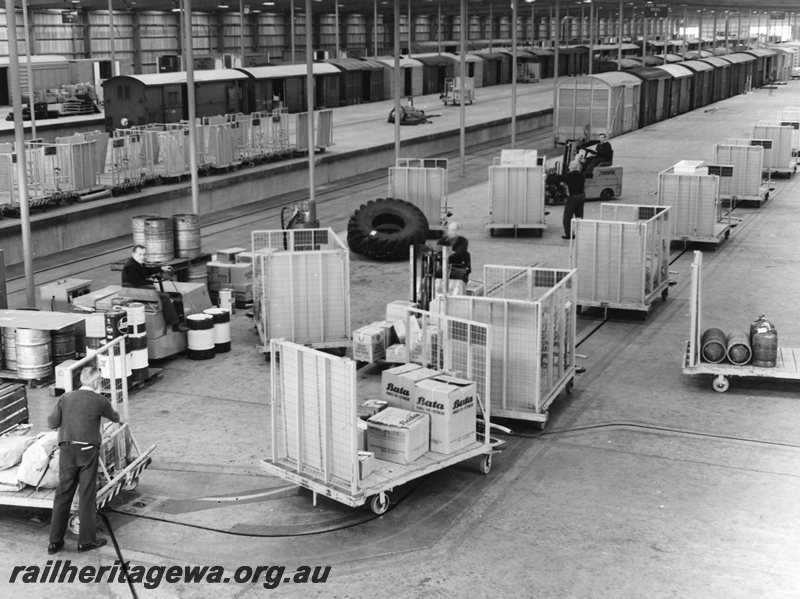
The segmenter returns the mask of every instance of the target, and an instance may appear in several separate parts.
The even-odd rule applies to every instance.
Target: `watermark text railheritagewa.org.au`
[[[97,566],[87,565],[81,566],[73,565],[71,560],[49,560],[43,565],[14,565],[8,582],[14,584],[103,583],[141,584],[148,589],[158,588],[161,584],[194,583],[212,584],[245,583],[261,584],[265,589],[275,589],[281,584],[326,583],[332,566],[300,566],[293,570],[283,566],[239,566],[231,572],[219,565],[205,566],[141,566],[115,560],[113,564]]]

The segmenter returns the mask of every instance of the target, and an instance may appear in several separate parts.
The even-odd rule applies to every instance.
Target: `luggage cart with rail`
[[[133,491],[137,486],[140,475],[151,463],[151,455],[155,449],[155,444],[142,451],[131,431],[128,422],[127,393],[117,388],[116,384],[106,385],[102,392],[110,397],[112,404],[122,417],[122,424],[106,423],[103,431],[99,459],[96,501],[98,512],[122,491]],[[56,489],[46,489],[25,485],[12,485],[18,466],[3,471],[3,480],[0,484],[0,505],[45,509],[52,509]],[[125,372],[124,351],[119,351],[124,343],[124,337],[119,337],[69,367],[70,374],[94,363],[97,355],[104,356],[113,355],[113,359],[105,361],[105,374],[101,366],[101,376],[115,382],[117,372]],[[79,530],[78,497],[76,492],[72,505],[68,526],[70,532],[77,534]],[[25,433],[29,425],[17,425],[3,434],[14,435]]]
[[[390,506],[389,493],[401,485],[456,464],[472,461],[484,475],[490,473],[493,454],[501,449],[502,442],[490,437],[490,400],[487,388],[490,346],[487,325],[410,309],[408,319],[421,319],[420,335],[408,335],[407,342],[416,361],[430,365],[433,354],[446,357],[447,370],[460,372],[468,381],[478,379],[476,435],[472,442],[448,454],[428,452],[407,465],[376,459],[360,450],[356,390],[356,363],[350,359],[337,357],[283,340],[271,339],[272,441],[271,457],[261,460],[261,468],[270,474],[311,490],[315,504],[319,494],[351,507],[358,507],[367,503],[376,516],[385,513]]]
[[[713,376],[712,386],[715,391],[722,393],[728,391],[731,377],[752,377],[778,379],[800,380],[800,348],[779,348],[775,367],[762,367],[751,365],[736,365],[728,363],[711,363],[703,360],[701,352],[702,286],[701,280],[702,260],[702,252],[695,251],[691,269],[690,336],[686,344],[683,359],[682,372],[689,375],[708,374]]]

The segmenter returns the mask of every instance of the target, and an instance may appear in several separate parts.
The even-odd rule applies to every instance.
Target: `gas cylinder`
[[[778,340],[777,331],[773,324],[766,319],[764,314],[761,314],[759,318],[750,325],[750,337],[753,356],[751,363],[752,365],[762,367],[775,367],[777,358]]]

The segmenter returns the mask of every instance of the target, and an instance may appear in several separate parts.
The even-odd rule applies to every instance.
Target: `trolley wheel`
[[[496,233],[496,230],[494,228],[490,228],[489,232],[491,237],[495,237]]]
[[[607,188],[603,189],[600,195],[600,199],[604,201],[607,201],[612,199],[615,197],[614,192],[611,188]]]
[[[574,387],[574,382],[571,378],[566,384],[565,389],[567,394],[571,396],[573,385]]]
[[[478,457],[478,467],[481,474],[486,475],[490,473],[492,466],[492,454],[485,454]]]
[[[712,380],[712,385],[715,391],[722,393],[726,392],[729,389],[730,385],[728,378],[723,375],[718,375]]]
[[[725,231],[724,238],[727,239],[728,239],[730,235],[730,231],[729,229]]]
[[[139,482],[138,477],[137,478],[129,479],[124,482],[122,486],[122,490],[128,492],[135,491],[138,486]]]
[[[661,297],[663,301],[666,301],[668,297],[668,289],[664,289],[661,294]]]
[[[68,530],[75,535],[79,535],[80,524],[80,520],[78,512],[71,512],[68,521]]]
[[[380,516],[384,514],[388,509],[390,502],[387,494],[382,492],[378,494],[371,497],[370,504],[370,508],[373,513]]]

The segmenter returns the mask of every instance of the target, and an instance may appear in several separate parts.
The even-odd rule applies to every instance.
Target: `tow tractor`
[[[592,146],[581,148],[579,140],[569,140],[565,143],[563,155],[560,160],[556,160],[548,172],[546,180],[545,205],[563,204],[567,196],[567,192],[564,186],[560,184],[558,175],[566,175],[568,171],[568,166],[572,160],[577,159],[581,162],[583,171],[586,178],[584,192],[586,200],[598,199],[609,201],[619,197],[622,191],[623,166],[597,166],[589,173],[585,172],[586,162],[586,156],[592,152]]]
[[[111,310],[114,305],[123,305],[129,302],[144,303],[148,344],[148,358],[152,360],[163,359],[187,350],[187,331],[168,325],[165,321],[162,304],[162,298],[156,288],[126,288],[116,285],[111,285],[73,299],[73,310],[84,312],[105,311]],[[212,306],[206,285],[201,283],[175,282],[160,274],[154,278],[160,292],[169,295],[178,314],[180,323],[185,323],[187,316],[199,313]]]

